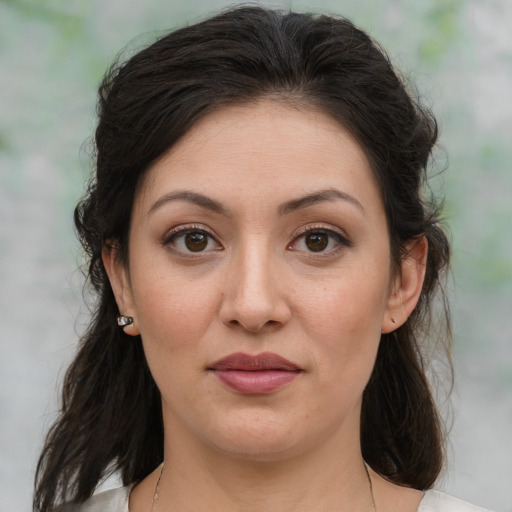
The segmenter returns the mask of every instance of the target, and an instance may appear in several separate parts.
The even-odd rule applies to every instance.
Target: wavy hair
[[[78,503],[87,499],[107,472],[119,471],[125,485],[143,479],[163,459],[163,430],[160,395],[145,360],[140,338],[130,338],[116,326],[117,307],[101,257],[103,246],[113,240],[126,262],[132,204],[147,169],[207,113],[231,104],[246,104],[268,96],[327,113],[350,131],[367,154],[382,193],[389,228],[392,259],[395,269],[399,268],[407,242],[423,236],[428,240],[428,263],[420,301],[406,323],[390,334],[383,334],[373,374],[363,396],[361,431],[362,452],[366,462],[380,475],[398,484],[424,490],[432,486],[443,465],[444,432],[426,375],[424,349],[427,343],[450,343],[449,311],[442,290],[450,255],[449,242],[440,225],[436,205],[423,196],[428,166],[437,137],[437,124],[431,112],[416,101],[380,46],[345,18],[281,12],[258,7],[239,7],[170,33],[124,62],[113,65],[99,87],[98,124],[95,136],[96,166],[87,191],[74,212],[77,234],[88,257],[87,276],[97,297],[90,325],[80,341],[79,350],[64,379],[61,414],[50,430],[37,467],[34,511],[49,512],[63,499]],[[435,341],[428,338],[435,331]]]

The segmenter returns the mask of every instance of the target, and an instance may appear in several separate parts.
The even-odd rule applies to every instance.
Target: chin
[[[218,451],[231,458],[251,462],[261,463],[270,462],[276,462],[292,458],[303,451],[296,444],[290,443],[289,439],[257,440],[253,438],[239,438],[239,439],[216,445]]]
[[[251,417],[240,418],[236,421],[231,421],[228,428],[225,424],[210,432],[209,444],[220,452],[237,459],[258,462],[273,462],[290,458],[296,456],[312,447],[322,437],[322,433],[310,428],[296,428],[302,423],[302,427],[307,427],[307,421],[285,421],[258,415]]]

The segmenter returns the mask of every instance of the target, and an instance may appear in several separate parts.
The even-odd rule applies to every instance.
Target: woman
[[[90,260],[89,278],[99,297],[93,319],[65,379],[62,414],[50,432],[38,466],[34,509],[46,512],[67,500],[64,510],[95,511],[335,511],[474,511],[483,510],[432,490],[443,464],[443,431],[425,375],[424,351],[434,332],[447,347],[450,327],[447,306],[434,318],[434,298],[442,298],[442,282],[449,260],[449,245],[433,206],[422,195],[426,167],[438,133],[432,115],[412,100],[381,49],[347,20],[276,12],[257,7],[235,9],[168,35],[111,71],[100,88],[99,123],[96,133],[97,161],[95,177],[74,215],[78,232]],[[126,487],[91,497],[95,488],[106,474],[118,469]]]

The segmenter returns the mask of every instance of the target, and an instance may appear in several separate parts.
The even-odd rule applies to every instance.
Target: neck
[[[332,457],[333,447],[329,444],[295,456],[275,461],[256,461],[232,457],[205,449],[195,453],[172,446],[166,449],[165,468],[161,478],[155,512],[186,511],[205,512],[213,509],[227,512],[243,510],[247,512],[270,510],[275,512],[338,511],[373,512],[373,495],[367,471],[359,450],[349,446],[337,447],[336,453],[344,454],[339,457]]]

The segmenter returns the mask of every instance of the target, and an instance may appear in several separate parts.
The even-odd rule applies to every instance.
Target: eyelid
[[[203,225],[193,224],[183,224],[174,227],[167,231],[163,237],[161,243],[165,246],[170,245],[178,236],[182,236],[192,232],[201,232],[206,233],[221,249],[222,247],[215,234],[207,227]],[[199,251],[196,255],[203,253],[210,252],[211,251]],[[181,253],[180,249],[176,249]]]
[[[317,224],[303,226],[294,233],[292,240],[288,245],[288,247],[293,249],[291,246],[306,235],[310,233],[322,232],[334,237],[338,240],[340,244],[346,247],[351,247],[352,244],[344,232],[344,231],[330,224],[317,223]],[[331,253],[337,249],[332,249],[328,251],[317,253],[318,256]]]
[[[175,226],[165,232],[164,236],[162,238],[162,243],[167,243],[174,237],[178,234],[185,234],[192,231],[203,231],[207,233],[211,236],[214,237],[210,230],[206,227],[202,225],[194,224],[181,224],[176,226]]]
[[[297,230],[292,236],[293,240],[294,240],[311,232],[320,231],[331,233],[340,237],[345,244],[350,245],[348,238],[344,231],[337,227],[330,224],[318,223],[314,223],[303,226]]]

